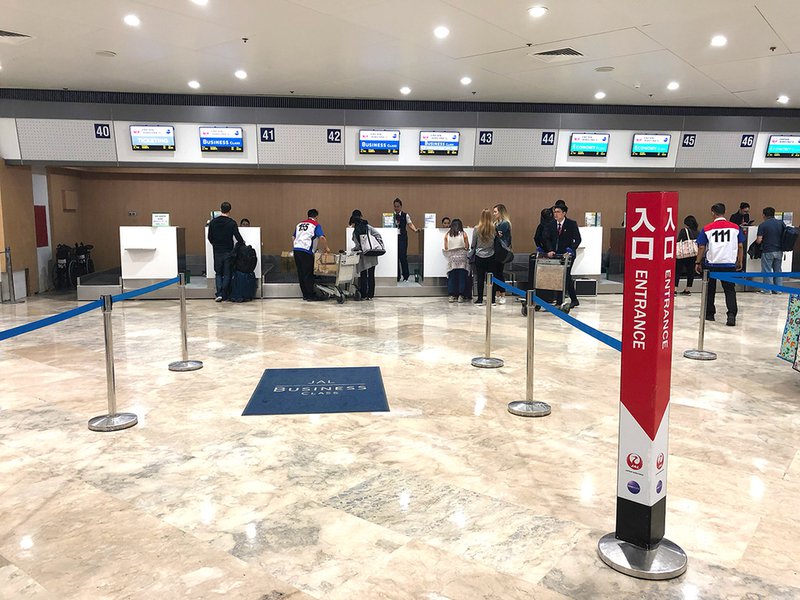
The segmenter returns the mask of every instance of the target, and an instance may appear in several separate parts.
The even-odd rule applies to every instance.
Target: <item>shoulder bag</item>
[[[691,239],[688,228],[685,228],[687,239],[676,243],[676,258],[681,259],[696,257],[698,253],[698,248],[696,240]]]
[[[359,235],[359,240],[363,256],[382,256],[386,251],[381,241],[368,229],[366,234]]]

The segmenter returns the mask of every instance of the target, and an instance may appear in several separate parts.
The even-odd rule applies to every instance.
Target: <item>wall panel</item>
[[[210,212],[226,199],[233,204],[233,218],[248,217],[253,225],[262,226],[263,252],[273,255],[290,248],[291,233],[308,208],[317,208],[333,249],[337,249],[352,209],[360,209],[371,224],[379,224],[382,212],[391,212],[393,199],[400,196],[416,224],[422,225],[425,211],[460,218],[468,225],[475,225],[481,209],[502,202],[511,210],[515,251],[530,252],[533,246],[532,237],[541,210],[562,197],[570,207],[570,215],[582,225],[585,211],[601,211],[605,234],[604,246],[608,245],[608,228],[622,224],[626,192],[646,190],[677,190],[680,195],[680,220],[692,213],[702,224],[710,220],[710,205],[722,201],[733,211],[742,200],[750,202],[756,215],[768,204],[779,210],[793,210],[800,215],[800,199],[794,192],[797,183],[792,179],[726,179],[650,177],[567,176],[518,177],[496,173],[483,176],[331,176],[246,175],[84,173],[80,180],[80,220],[82,240],[96,245],[94,259],[99,269],[118,265],[119,225],[149,225],[151,211],[170,211],[172,224],[186,227],[187,254],[202,255],[204,251],[203,229]]]

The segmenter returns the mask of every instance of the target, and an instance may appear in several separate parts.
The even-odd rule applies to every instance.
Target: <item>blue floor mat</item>
[[[266,369],[241,415],[313,414],[359,412],[388,412],[389,408],[379,367],[342,367],[338,368],[316,368]]]

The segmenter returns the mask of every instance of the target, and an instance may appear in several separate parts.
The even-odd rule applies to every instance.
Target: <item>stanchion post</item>
[[[708,270],[704,268],[702,279],[698,342],[697,349],[686,350],[683,354],[684,357],[689,359],[707,361],[716,360],[717,356],[714,352],[704,350],[704,333],[708,291],[707,290],[709,274]]]
[[[13,270],[11,252],[11,247],[5,247],[4,252],[6,260],[6,271],[8,280],[9,300],[3,303],[17,304],[24,303],[24,300],[17,300],[15,290],[15,284],[13,274]]]
[[[104,432],[122,430],[136,425],[138,421],[137,415],[130,413],[117,413],[114,364],[113,345],[113,336],[111,314],[113,304],[112,295],[105,295],[101,296],[103,303],[102,309],[104,326],[107,388],[108,404],[108,414],[95,417],[89,420],[88,425],[89,430]]]
[[[168,367],[170,371],[182,372],[198,370],[203,367],[202,361],[196,360],[189,360],[188,354],[187,318],[186,303],[185,280],[185,274],[180,272],[178,287],[179,287],[180,301],[181,330],[182,344],[182,360],[170,363]]]
[[[526,401],[515,401],[508,404],[508,411],[516,416],[531,417],[542,417],[551,414],[551,406],[543,402],[535,402],[533,398],[534,378],[535,323],[534,296],[534,290],[527,290],[527,304],[528,308],[527,321],[527,353],[526,376]]]
[[[502,359],[491,357],[491,321],[492,313],[491,308],[493,287],[492,274],[487,272],[486,277],[484,302],[485,300],[486,312],[485,341],[485,355],[481,357],[476,357],[471,360],[471,365],[480,368],[498,368],[504,366],[504,362]]]

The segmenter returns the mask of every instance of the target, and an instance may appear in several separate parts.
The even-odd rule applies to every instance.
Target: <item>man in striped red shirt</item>
[[[705,226],[697,237],[698,253],[696,260],[696,270],[699,275],[703,268],[710,272],[721,271],[738,271],[742,269],[745,237],[740,228],[734,223],[724,218],[726,207],[721,203],[712,205],[711,210],[714,220]],[[732,282],[722,281],[722,286],[725,296],[727,312],[726,326],[735,326],[738,310],[735,287]],[[715,305],[716,279],[709,277],[707,288],[706,311],[705,319],[709,321],[715,321]]]

